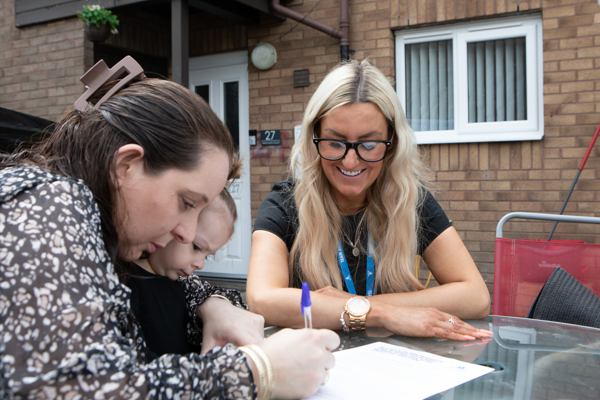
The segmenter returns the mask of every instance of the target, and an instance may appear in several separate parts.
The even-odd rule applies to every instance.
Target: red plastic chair
[[[600,296],[600,244],[587,244],[581,241],[547,241],[523,239],[507,239],[502,237],[502,230],[505,223],[512,218],[600,224],[600,218],[518,212],[508,214],[502,218],[498,224],[496,232],[493,307],[493,314],[506,316],[525,317],[542,287],[556,267],[560,266],[597,295]]]

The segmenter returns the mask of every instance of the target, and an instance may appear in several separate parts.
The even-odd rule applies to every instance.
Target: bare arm
[[[464,319],[477,319],[484,318],[489,314],[490,300],[488,289],[471,256],[454,228],[450,227],[437,237],[425,250],[423,257],[440,286],[415,292],[386,294],[374,296],[373,300],[381,301],[391,304],[418,307],[434,307],[440,310],[457,316]]]
[[[295,328],[304,327],[304,320],[302,316],[300,307],[301,289],[288,288],[288,252],[285,244],[278,236],[266,231],[255,231],[252,236],[252,246],[247,285],[247,300],[250,311],[263,315],[265,319],[265,325],[274,325]],[[313,323],[313,327],[332,329],[340,329],[340,316],[347,300],[311,292]]]
[[[285,244],[278,236],[266,231],[254,231],[252,238],[252,250],[248,275],[247,292],[247,299],[250,310],[264,316],[266,325],[274,325],[297,328],[303,327],[300,305],[301,290],[288,287],[288,252]],[[487,335],[460,321],[454,325],[446,323],[452,315],[431,308],[409,307],[389,304],[379,301],[373,301],[367,321],[367,326],[380,326],[400,335],[421,337],[434,336],[458,340],[466,340]],[[341,329],[340,317],[348,298],[312,292],[312,304],[313,328]]]

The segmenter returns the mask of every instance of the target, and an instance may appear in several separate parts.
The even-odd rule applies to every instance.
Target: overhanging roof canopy
[[[90,0],[15,0],[15,19],[17,27],[23,27],[34,24],[76,16],[77,12],[81,10],[83,5],[90,5]],[[242,24],[254,24],[259,22],[259,16],[260,12],[275,16],[282,19],[280,15],[272,12],[269,6],[270,0],[189,0],[189,6]],[[167,5],[171,2],[167,0],[102,0],[102,6],[109,9],[134,4],[155,6],[161,4]]]

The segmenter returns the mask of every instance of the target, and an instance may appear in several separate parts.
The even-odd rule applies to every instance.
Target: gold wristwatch
[[[365,297],[358,296],[352,298],[348,300],[345,306],[345,312],[348,314],[350,323],[350,329],[353,331],[364,331],[366,328],[366,319],[367,315],[370,310],[370,304],[369,300]]]

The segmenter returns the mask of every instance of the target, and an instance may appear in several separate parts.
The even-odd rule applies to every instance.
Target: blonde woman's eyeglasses
[[[353,142],[342,141],[337,139],[317,138],[313,138],[313,143],[316,145],[319,155],[324,159],[332,161],[343,159],[347,154],[350,149],[354,149],[357,153],[358,157],[367,162],[374,162],[381,161],[385,156],[392,143],[392,139],[388,140],[373,140]]]

